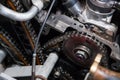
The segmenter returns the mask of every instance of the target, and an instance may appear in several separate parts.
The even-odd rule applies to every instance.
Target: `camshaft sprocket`
[[[55,38],[48,42],[43,46],[44,51],[46,51],[50,49],[55,48],[53,47],[60,44],[64,44],[61,46],[57,46],[61,48],[62,46],[63,50],[62,48],[64,54],[72,61],[75,63],[76,63],[85,67],[89,67],[92,63],[92,60],[93,62],[95,55],[98,53],[102,53],[99,51],[103,51],[104,50],[103,48],[103,44],[100,42],[95,40],[95,37],[94,39],[89,36],[88,37],[85,33],[74,31],[70,31],[72,32],[66,32],[65,35]],[[84,62],[84,59],[82,60],[75,55],[76,50],[80,50],[76,48],[80,46],[80,45],[85,46],[88,50],[89,48],[90,52],[86,54],[87,58]]]

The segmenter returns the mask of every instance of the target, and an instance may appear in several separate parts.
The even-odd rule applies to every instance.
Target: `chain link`
[[[28,63],[27,58],[21,53],[25,53],[23,52],[19,49],[19,45],[14,41],[16,40],[12,40],[14,39],[3,29],[1,29],[0,32],[0,41],[1,39],[3,43],[4,42],[7,46],[9,46],[11,50],[13,50],[15,54],[18,58],[18,59],[24,63],[24,65],[28,65],[27,61]]]
[[[98,45],[100,49],[103,49],[103,44],[100,42],[94,37],[90,36],[86,33],[82,32],[73,31],[71,32],[66,32],[65,35],[55,38],[47,42],[43,47],[44,49],[51,48],[51,46],[53,46],[66,40],[70,38],[71,37],[77,36],[76,37],[84,36],[88,39],[91,40],[96,43],[97,47]]]
[[[30,37],[30,40],[33,40],[29,42],[31,42],[31,46],[34,51],[35,44],[37,37],[37,35],[31,23],[31,21],[25,21],[27,22],[23,22],[22,25],[22,26],[26,27],[24,29],[26,28],[27,32]],[[14,5],[15,6],[17,11],[22,12],[26,11],[25,10],[23,6],[20,1],[21,0],[11,0],[11,1]],[[43,54],[41,53],[40,52],[40,46],[41,48],[40,44],[38,44],[39,48],[38,46],[37,53],[40,53],[38,54],[39,58],[38,56],[40,63],[41,64],[43,64],[44,60]]]

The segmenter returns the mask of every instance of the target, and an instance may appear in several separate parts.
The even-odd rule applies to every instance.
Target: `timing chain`
[[[102,52],[103,54],[105,50],[104,45],[103,43],[98,40],[93,36],[91,36],[88,34],[83,32],[71,31],[72,32],[67,32],[63,35],[50,40],[51,41],[49,41],[45,44],[44,45],[41,49],[41,50],[46,51],[55,46],[70,38],[75,36],[78,37],[84,36],[85,37],[88,39],[93,41],[99,48]]]
[[[57,45],[61,43],[63,43],[63,41],[67,40],[72,37],[79,37],[83,36],[90,40],[91,40],[98,46],[102,53],[104,53],[106,48],[104,48],[104,44],[98,40],[93,36],[91,36],[88,34],[83,32],[71,31],[69,32],[67,32],[63,35],[56,38],[52,39],[45,44],[44,45],[41,49],[41,50],[46,51],[52,48],[53,46],[53,48]],[[60,47],[60,46],[59,45],[59,47]]]
[[[74,80],[70,73],[66,72],[68,71],[63,71],[63,73],[61,73],[69,79],[67,80]]]
[[[71,75],[70,73],[65,70],[62,70],[64,69],[60,66],[61,67],[56,67],[58,68],[54,69],[55,72],[59,72],[60,73],[60,77],[61,77],[65,80],[75,80]],[[55,74],[55,73],[54,72],[54,74]],[[59,77],[59,76],[58,75],[58,77]]]
[[[103,46],[102,42],[101,42],[94,37],[89,35],[88,34],[83,32],[72,31],[70,32],[66,32],[65,35],[55,38],[47,42],[43,47],[43,49],[48,49],[58,44],[59,43],[60,43],[70,38],[71,37],[77,36],[76,37],[84,36],[89,39],[96,43],[97,47],[98,45],[101,51],[103,48]]]
[[[74,80],[70,73],[66,72],[68,71],[63,70],[62,72],[63,76],[67,77],[67,80]]]
[[[37,37],[36,33],[33,27],[32,26],[31,22],[29,21],[25,21],[27,22],[22,22],[21,25],[23,26],[25,27],[23,27],[26,33],[29,37],[29,40],[31,44],[32,49],[34,50],[35,46],[35,44]],[[14,5],[15,6],[17,11],[22,12],[24,12],[25,11],[23,6],[20,1],[21,0],[11,0],[11,1]],[[38,56],[40,57],[37,57],[37,64],[43,64],[44,60],[44,56],[41,54],[40,53],[40,46],[41,48],[40,44],[38,44],[38,48],[37,53],[39,53]],[[39,58],[39,59],[38,60],[38,58]],[[40,62],[39,63],[39,61],[40,61]]]
[[[17,43],[16,43],[14,39],[13,41],[13,38],[3,29],[1,29],[0,32],[0,41],[1,39],[3,43],[4,42],[13,52],[14,50],[14,54],[18,57],[19,60],[23,62],[24,65],[28,65],[27,58],[25,56],[24,57],[22,53],[24,52],[20,52],[22,51],[17,47],[19,47]]]
[[[49,41],[42,47],[44,49],[41,49],[46,51],[55,46],[58,44],[59,44],[68,39],[72,37],[76,37],[74,36],[79,37],[84,36],[89,39],[96,43],[96,44],[100,49],[100,50],[104,51],[104,47],[103,49],[104,45],[96,39],[94,38],[96,37],[91,36],[86,33],[82,32],[72,31],[70,32],[66,32],[65,35],[55,38]],[[62,69],[61,67],[61,72],[69,78],[70,80],[74,80],[70,74],[70,73],[67,72],[63,70]]]
[[[23,23],[23,27],[24,25],[27,29],[26,28],[27,32],[28,33],[29,33],[31,38],[33,42],[33,45],[35,43],[37,35],[36,36],[35,30],[34,30],[30,21],[27,21]],[[24,12],[25,11],[22,5],[19,0],[11,0],[11,1],[14,5],[17,11],[22,12]]]

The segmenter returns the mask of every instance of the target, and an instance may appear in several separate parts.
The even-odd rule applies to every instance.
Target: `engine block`
[[[0,3],[0,61],[0,80],[99,80],[115,80],[120,80],[120,31],[119,27],[120,25],[119,21],[120,11],[120,1],[118,0],[61,0],[2,0]]]

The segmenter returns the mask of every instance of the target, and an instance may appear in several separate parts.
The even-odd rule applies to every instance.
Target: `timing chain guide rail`
[[[18,58],[19,60],[23,62],[24,65],[28,65],[28,62],[25,60],[27,60],[22,54],[19,49],[18,49],[14,43],[16,42],[13,43],[12,40],[13,39],[9,37],[11,36],[7,36],[10,35],[5,32],[5,34],[3,30],[1,30],[0,35],[0,39],[6,44],[7,44],[14,53]],[[2,31],[3,31],[3,32],[2,33]]]
[[[106,45],[111,48],[111,56],[110,54],[111,58],[112,58],[116,60],[120,60],[120,49],[119,45],[115,42],[112,42],[105,39],[101,37],[94,33],[90,32],[90,30],[86,29],[84,25],[81,23],[77,21],[72,19],[65,15],[56,15],[52,14],[49,18],[47,22],[47,24],[51,26],[53,28],[63,33],[63,31],[64,33],[66,29],[70,27],[76,30],[85,34],[87,35],[85,36],[90,36],[94,41],[99,42],[105,45]],[[62,23],[66,24],[63,26],[61,23]],[[65,29],[62,28],[64,27]]]
[[[29,22],[31,21],[27,21],[25,22],[20,22],[21,25],[24,30],[25,34],[26,34],[32,49],[33,51],[35,47],[36,38],[37,36],[34,29],[33,28],[31,23]],[[19,0],[14,1],[16,0],[9,0],[7,1],[10,6],[13,10],[16,10],[22,12],[24,11],[24,9],[22,5]],[[40,55],[39,57],[37,53],[37,55],[37,64],[42,64],[44,60],[43,59],[43,55],[39,54]],[[38,43],[39,47],[37,52],[38,54],[39,53],[40,43],[39,45]],[[42,57],[42,61],[41,59]]]

